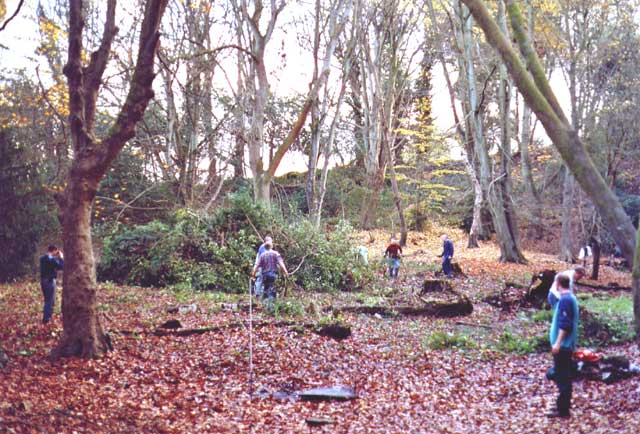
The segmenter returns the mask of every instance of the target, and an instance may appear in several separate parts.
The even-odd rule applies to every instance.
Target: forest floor
[[[640,381],[639,376],[610,385],[597,381],[575,382],[572,417],[567,420],[549,420],[543,415],[556,399],[556,386],[545,378],[545,370],[552,364],[549,352],[532,352],[533,338],[546,336],[549,318],[535,320],[535,309],[502,310],[481,301],[486,295],[500,292],[506,280],[528,285],[532,274],[544,268],[567,268],[548,254],[525,250],[528,265],[498,263],[499,251],[493,243],[483,243],[480,249],[466,249],[464,233],[450,233],[456,246],[456,259],[467,276],[452,279],[453,287],[474,302],[471,316],[443,318],[395,315],[389,316],[324,312],[327,306],[345,304],[378,305],[403,297],[407,301],[438,268],[441,245],[436,227],[431,234],[410,234],[398,282],[393,283],[378,274],[372,288],[356,293],[316,294],[311,290],[291,293],[280,302],[278,315],[268,314],[259,305],[253,312],[252,344],[253,382],[250,373],[250,335],[246,296],[102,285],[99,298],[104,327],[110,331],[116,350],[97,360],[66,359],[51,363],[46,357],[59,338],[62,328],[59,313],[47,327],[40,324],[41,294],[36,281],[0,286],[0,345],[10,360],[0,372],[0,432],[16,433],[510,433],[640,433]],[[296,392],[316,387],[338,385],[353,387],[358,398],[347,402],[308,402],[297,399]],[[336,318],[351,326],[352,336],[340,341],[314,333],[311,329],[295,325],[332,321]],[[381,232],[363,233],[360,241],[369,248],[372,266],[377,267],[388,237]],[[184,329],[219,326],[208,332],[186,336],[156,334],[159,325],[170,319],[179,319]],[[606,354],[624,354],[635,364],[640,364],[639,347],[628,343],[597,348]],[[630,275],[604,265],[598,285],[614,281],[625,287],[630,284]],[[196,304],[197,312],[167,314],[169,306]],[[315,417],[329,419],[331,424],[311,428],[304,420]],[[629,292],[610,293],[606,296],[632,297]]]

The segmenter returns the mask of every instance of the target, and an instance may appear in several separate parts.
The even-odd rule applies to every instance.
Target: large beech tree
[[[138,54],[128,95],[107,136],[100,139],[94,136],[96,105],[105,69],[109,60],[113,40],[118,30],[115,24],[116,0],[107,0],[106,20],[99,47],[88,58],[88,63],[83,62],[84,56],[83,38],[85,5],[82,0],[69,0],[68,60],[63,72],[68,80],[69,100],[69,122],[73,145],[73,157],[65,190],[56,197],[59,204],[65,254],[65,271],[62,303],[63,335],[51,354],[53,358],[74,356],[95,357],[111,348],[111,344],[100,323],[96,300],[97,288],[91,234],[91,207],[100,182],[113,161],[129,139],[134,138],[136,123],[141,120],[148,103],[153,96],[154,61],[159,42],[159,25],[168,0],[147,0],[140,31]]]

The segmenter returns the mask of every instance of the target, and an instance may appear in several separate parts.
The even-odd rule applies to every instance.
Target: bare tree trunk
[[[322,137],[321,126],[322,122],[320,112],[318,105],[318,101],[315,101],[312,106],[311,111],[311,123],[310,127],[311,133],[310,141],[311,149],[309,156],[308,170],[305,189],[305,193],[309,215],[312,220],[315,220],[315,215],[314,202],[317,195],[317,172],[321,148],[321,135]]]
[[[316,228],[320,227],[323,205],[326,192],[326,188],[328,177],[330,159],[334,145],[337,126],[340,117],[341,109],[346,89],[346,77],[350,68],[346,67],[343,75],[341,88],[335,108],[335,112],[333,120],[330,127],[327,142],[324,146],[323,153],[323,167],[318,186],[315,192],[315,196],[312,201],[313,205],[313,211],[311,220]]]
[[[52,358],[73,356],[88,357],[95,357],[111,349],[109,337],[104,333],[97,310],[97,288],[91,232],[91,205],[99,184],[95,179],[88,180],[86,174],[82,173],[77,160],[74,160],[64,198],[62,227],[63,231],[64,247],[66,255],[62,301],[63,336],[52,354]]]
[[[542,217],[542,205],[540,196],[536,188],[532,172],[531,159],[529,150],[533,143],[533,134],[531,126],[532,111],[527,103],[523,101],[523,109],[521,134],[520,139],[521,169],[522,179],[527,196],[530,200],[529,207],[531,210],[530,221],[535,237],[539,239],[543,236]],[[526,0],[527,16],[527,34],[530,40],[533,40],[533,33],[535,22],[535,13],[532,4],[532,0]]]
[[[499,105],[501,117],[501,169],[496,191],[496,200],[502,209],[501,213],[505,221],[508,231],[503,237],[509,241],[502,241],[501,244],[505,244],[505,249],[511,249],[509,253],[504,253],[501,260],[512,262],[521,262],[525,260],[520,250],[519,241],[519,233],[517,223],[517,216],[511,200],[511,120],[510,116],[512,95],[511,86],[505,64],[501,63],[499,69],[500,74],[499,91]],[[498,2],[498,11],[499,24],[504,35],[508,37],[508,32],[503,2]]]
[[[636,249],[634,256],[632,275],[633,301],[635,325],[635,333],[636,341],[640,346],[640,249]],[[636,235],[636,246],[640,246],[640,224],[639,224]]]
[[[320,90],[326,84],[330,71],[331,59],[335,50],[338,37],[343,30],[346,22],[341,15],[350,10],[351,2],[341,2],[339,6],[335,6],[330,18],[332,25],[321,71],[316,79],[311,83],[309,92],[305,101],[291,130],[275,151],[266,168],[264,167],[262,149],[264,142],[264,123],[269,84],[265,64],[265,46],[272,36],[278,16],[286,5],[284,1],[277,4],[275,0],[271,0],[271,15],[264,34],[259,30],[261,14],[263,9],[262,0],[255,0],[253,15],[249,16],[246,0],[241,0],[240,8],[250,27],[253,40],[252,48],[254,73],[252,75],[257,84],[257,89],[254,93],[254,103],[249,142],[249,158],[254,184],[254,197],[257,202],[270,203],[270,184],[284,156],[299,135],[306,121],[307,116]]]
[[[62,194],[56,197],[61,208],[64,243],[66,258],[62,299],[63,335],[51,354],[52,358],[73,356],[96,357],[111,348],[109,337],[104,333],[97,310],[95,266],[91,237],[91,206],[100,181],[126,142],[134,136],[136,123],[141,120],[148,103],[153,96],[152,83],[155,76],[153,69],[158,46],[160,21],[168,0],[150,0],[146,2],[139,42],[139,50],[130,89],[125,102],[109,134],[104,140],[97,142],[93,135],[97,99],[104,71],[108,62],[113,39],[117,31],[115,24],[116,0],[108,0],[106,22],[99,49],[91,55],[89,65],[83,65],[83,5],[81,0],[70,0],[68,37],[69,41],[68,60],[64,70],[68,80],[69,94],[69,118],[74,147],[74,157],[66,188]]]
[[[386,170],[386,166],[379,169],[379,170],[376,174],[369,177],[368,190],[369,188],[368,194],[365,194],[362,205],[362,211],[360,221],[360,227],[363,229],[370,229],[373,222],[372,221],[373,214],[378,207],[379,199],[384,183],[384,179]]]
[[[399,242],[402,247],[406,246],[407,236],[408,234],[406,222],[404,214],[404,209],[402,203],[395,170],[395,163],[393,153],[389,144],[388,140],[385,140],[389,161],[389,168],[392,188],[394,203],[398,212],[399,220],[400,238]]]
[[[237,50],[236,57],[237,90],[235,95],[234,120],[234,136],[235,144],[234,149],[235,157],[232,161],[234,179],[240,179],[244,177],[244,162],[245,144],[246,140],[245,135],[245,113],[247,105],[247,94],[249,93],[246,85],[247,75],[246,69],[247,65],[245,59],[246,54],[240,50]],[[242,31],[244,16],[238,8],[236,4],[232,3],[234,6],[234,11],[236,23],[236,42],[239,47],[243,45]]]
[[[595,236],[591,238],[590,242],[592,249],[593,258],[592,269],[591,279],[597,281],[599,277],[599,267],[600,263],[601,251],[600,243]]]
[[[311,124],[310,128],[311,132],[310,142],[311,148],[309,155],[309,161],[305,192],[309,215],[312,221],[316,219],[314,213],[319,210],[314,209],[314,203],[316,196],[316,192],[317,168],[319,160],[321,143],[322,129],[326,112],[326,103],[328,95],[325,87],[322,114],[321,113],[319,100],[312,101],[311,110]],[[321,12],[320,1],[316,0],[315,5],[315,13],[313,43],[313,51],[314,65],[312,79],[314,81],[318,80],[319,70],[320,30]]]
[[[487,238],[486,236],[482,222],[483,196],[482,187],[473,167],[470,163],[466,165],[468,169],[467,170],[473,185],[474,193],[473,212],[472,223],[470,229],[468,240],[468,248],[479,248],[478,240]]]
[[[565,167],[565,174],[562,201],[562,224],[560,246],[560,260],[570,263],[575,263],[575,257],[573,253],[573,230],[571,222],[574,198],[574,180],[572,175],[568,168]]]
[[[472,32],[473,18],[467,13],[466,8],[462,8],[461,16],[463,20],[463,33],[464,55],[466,64],[467,84],[469,98],[472,128],[474,140],[474,151],[479,161],[480,171],[480,183],[482,187],[484,197],[488,200],[493,222],[501,252],[500,260],[504,262],[526,262],[520,251],[516,240],[513,236],[513,229],[509,222],[499,190],[494,184],[500,180],[492,180],[492,173],[489,155],[485,142],[484,129],[483,108],[479,105],[475,81],[475,68],[473,63],[472,44]]]

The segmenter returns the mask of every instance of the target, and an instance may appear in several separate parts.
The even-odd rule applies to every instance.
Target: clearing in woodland
[[[0,425],[2,432],[25,433],[51,432],[130,433],[322,433],[465,433],[640,432],[640,383],[636,377],[608,385],[601,381],[581,380],[574,383],[573,413],[570,420],[548,420],[543,416],[557,395],[556,386],[544,377],[551,362],[546,336],[550,315],[528,306],[494,306],[482,300],[502,292],[507,281],[527,286],[536,270],[567,267],[550,255],[526,251],[527,265],[498,263],[499,249],[489,241],[477,249],[466,249],[464,234],[450,230],[456,249],[455,259],[466,275],[449,279],[452,289],[473,303],[473,313],[462,316],[405,315],[398,306],[424,306],[423,281],[435,278],[442,246],[437,230],[433,234],[410,233],[398,280],[394,283],[379,273],[388,236],[380,232],[361,233],[361,242],[368,247],[370,263],[376,274],[371,287],[359,292],[314,293],[313,288],[293,289],[278,301],[272,314],[254,306],[251,349],[248,298],[242,295],[102,285],[99,296],[104,328],[108,329],[116,350],[97,360],[64,359],[53,363],[46,359],[62,331],[59,312],[47,327],[40,324],[41,293],[35,281],[0,286],[0,341],[9,361],[0,371]],[[299,399],[297,392],[336,384],[353,388],[358,398],[345,401],[310,402]],[[624,329],[594,345],[605,354],[622,354],[637,364],[640,360],[639,348],[624,340]],[[630,301],[631,293],[578,287],[585,307],[612,300]],[[587,280],[583,283],[629,285],[629,275],[603,265],[599,282]],[[351,336],[340,340],[314,333],[323,325],[337,322],[351,328]],[[167,320],[179,320],[180,329],[160,328]],[[629,312],[621,312],[617,326],[623,329]],[[624,343],[612,345],[614,337]]]

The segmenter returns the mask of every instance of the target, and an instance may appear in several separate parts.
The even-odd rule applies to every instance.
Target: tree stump
[[[337,340],[342,340],[347,338],[351,335],[351,331],[350,327],[344,325],[339,323],[334,323],[319,328],[316,332],[318,335],[333,338]]]
[[[165,329],[169,329],[173,330],[181,328],[182,326],[179,320],[169,320],[167,321],[158,327]]]
[[[529,288],[530,288],[526,296],[526,300],[541,307],[545,303],[550,289],[554,281],[557,270],[546,269],[533,276]],[[538,285],[532,288],[533,284],[538,280],[541,282]]]
[[[453,290],[450,282],[445,280],[441,280],[437,279],[437,280],[428,279],[423,282],[421,294],[429,293],[434,292],[444,292],[449,291],[449,292]]]
[[[465,273],[463,271],[459,263],[455,262],[451,262],[452,272],[452,273],[455,278],[456,276],[461,277],[467,277]],[[444,274],[442,270],[439,270],[435,272],[435,276],[441,276]]]

